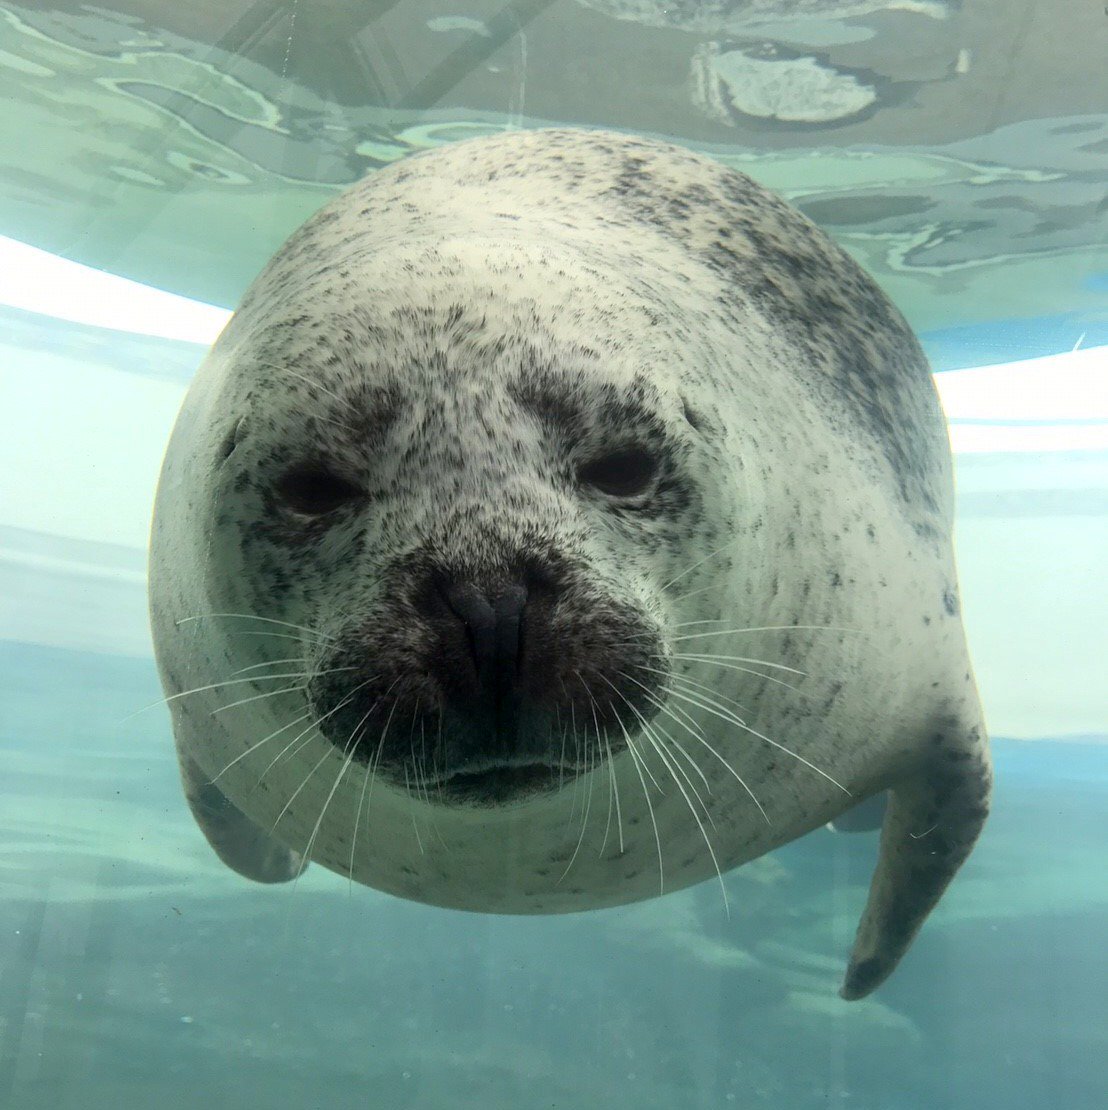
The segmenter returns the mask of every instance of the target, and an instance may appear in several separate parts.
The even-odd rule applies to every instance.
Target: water
[[[5,938],[0,1104],[32,1110],[197,1105],[444,1107],[638,1106],[855,1107],[1091,1107],[1098,1105],[1105,991],[1103,858],[1108,772],[1102,749],[1090,743],[998,741],[996,810],[981,843],[903,965],[877,996],[862,1003],[843,1003],[834,995],[872,865],[876,837],[818,833],[727,877],[733,919],[727,921],[715,883],[625,909],[551,918],[503,918],[426,909],[308,870],[295,889],[250,887],[216,864],[183,807],[166,728],[120,718],[158,695],[148,661],[8,644],[1,654],[6,742],[0,935]]]
[[[382,4],[356,19],[342,5],[301,2],[222,17],[168,11],[0,5],[0,235],[223,307],[232,305],[269,252],[336,187],[413,149],[505,126],[559,121],[612,125],[680,138],[745,168],[801,205],[867,264],[921,332],[952,416],[958,478],[958,556],[966,621],[997,760],[994,813],[976,850],[892,979],[867,1001],[845,1004],[835,994],[873,865],[876,837],[819,832],[727,876],[730,919],[714,882],[633,907],[555,918],[495,918],[403,903],[311,868],[294,887],[253,887],[218,864],[184,808],[165,709],[135,712],[160,697],[146,629],[144,555],[152,487],[171,420],[203,349],[156,319],[141,335],[89,323],[109,307],[82,293],[30,311],[23,279],[4,285],[0,338],[0,1108],[135,1107],[701,1108],[943,1110],[1101,1106],[1106,1083],[1108,761],[1103,629],[1108,626],[1108,407],[1103,396],[1108,321],[1102,197],[1108,94],[1094,64],[1101,24],[1067,26],[1066,81],[1043,81],[1039,103],[990,68],[990,53],[1018,50],[994,4],[964,5],[977,21],[888,11],[779,27],[693,29],[625,18],[609,4]],[[747,80],[758,62],[807,53],[824,66],[820,111],[857,110],[837,127],[740,114],[705,77],[720,54],[740,54],[714,71]],[[1016,375],[958,378],[964,368],[1066,352],[1089,348],[1085,361],[1042,363],[1025,398]],[[968,79],[993,92],[989,119],[942,100],[970,42]],[[1053,56],[1035,13],[1025,15],[1019,70],[1044,76]],[[327,55],[325,26],[339,26],[359,49]]]

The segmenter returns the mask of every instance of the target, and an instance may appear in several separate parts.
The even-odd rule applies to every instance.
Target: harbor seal
[[[203,831],[226,864],[260,882],[292,879],[309,860],[386,892],[440,906],[499,913],[558,913],[631,902],[720,875],[888,791],[877,867],[842,992],[860,998],[888,976],[974,843],[987,813],[991,765],[961,622],[951,541],[951,461],[943,418],[924,356],[906,323],[864,272],[804,217],[744,175],[682,148],[631,136],[563,129],[499,134],[419,154],[374,174],[335,199],[290,237],[253,284],[192,382],[166,451],[153,520],[149,595],[157,660],[170,707],[187,798]]]

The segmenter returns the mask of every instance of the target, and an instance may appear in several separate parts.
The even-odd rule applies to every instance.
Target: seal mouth
[[[532,763],[523,765],[498,764],[475,770],[457,772],[443,778],[426,780],[425,800],[451,805],[477,805],[492,806],[512,803],[534,795],[552,793],[574,780],[581,772],[571,765],[553,765],[545,763]]]

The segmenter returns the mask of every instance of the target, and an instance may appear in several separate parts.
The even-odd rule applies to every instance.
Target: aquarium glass
[[[1108,245],[1108,21],[1100,3],[846,0],[107,0],[0,1],[0,1106],[12,1110],[268,1108],[749,1110],[1094,1110],[1108,1092],[1108,882]],[[725,876],[726,900],[716,880],[623,907],[559,916],[500,916],[433,908],[353,884],[316,865],[290,884],[254,885],[223,866],[186,808],[146,616],[146,557],[154,490],[167,438],[192,375],[253,277],[299,223],[350,183],[412,154],[480,135],[558,125],[610,129],[674,141],[752,175],[820,224],[878,280],[922,339],[949,421],[956,475],[956,545],[964,618],[996,763],[993,812],[979,843],[894,975],[868,999],[846,1003],[837,992],[877,853],[877,834],[818,830]]]

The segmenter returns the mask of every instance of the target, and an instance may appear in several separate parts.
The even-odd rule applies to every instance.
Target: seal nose
[[[492,602],[473,582],[452,582],[439,586],[439,592],[452,612],[464,622],[470,650],[476,670],[481,700],[489,700],[502,712],[514,706],[521,648],[521,620],[528,595],[525,586],[516,584],[505,587]]]

